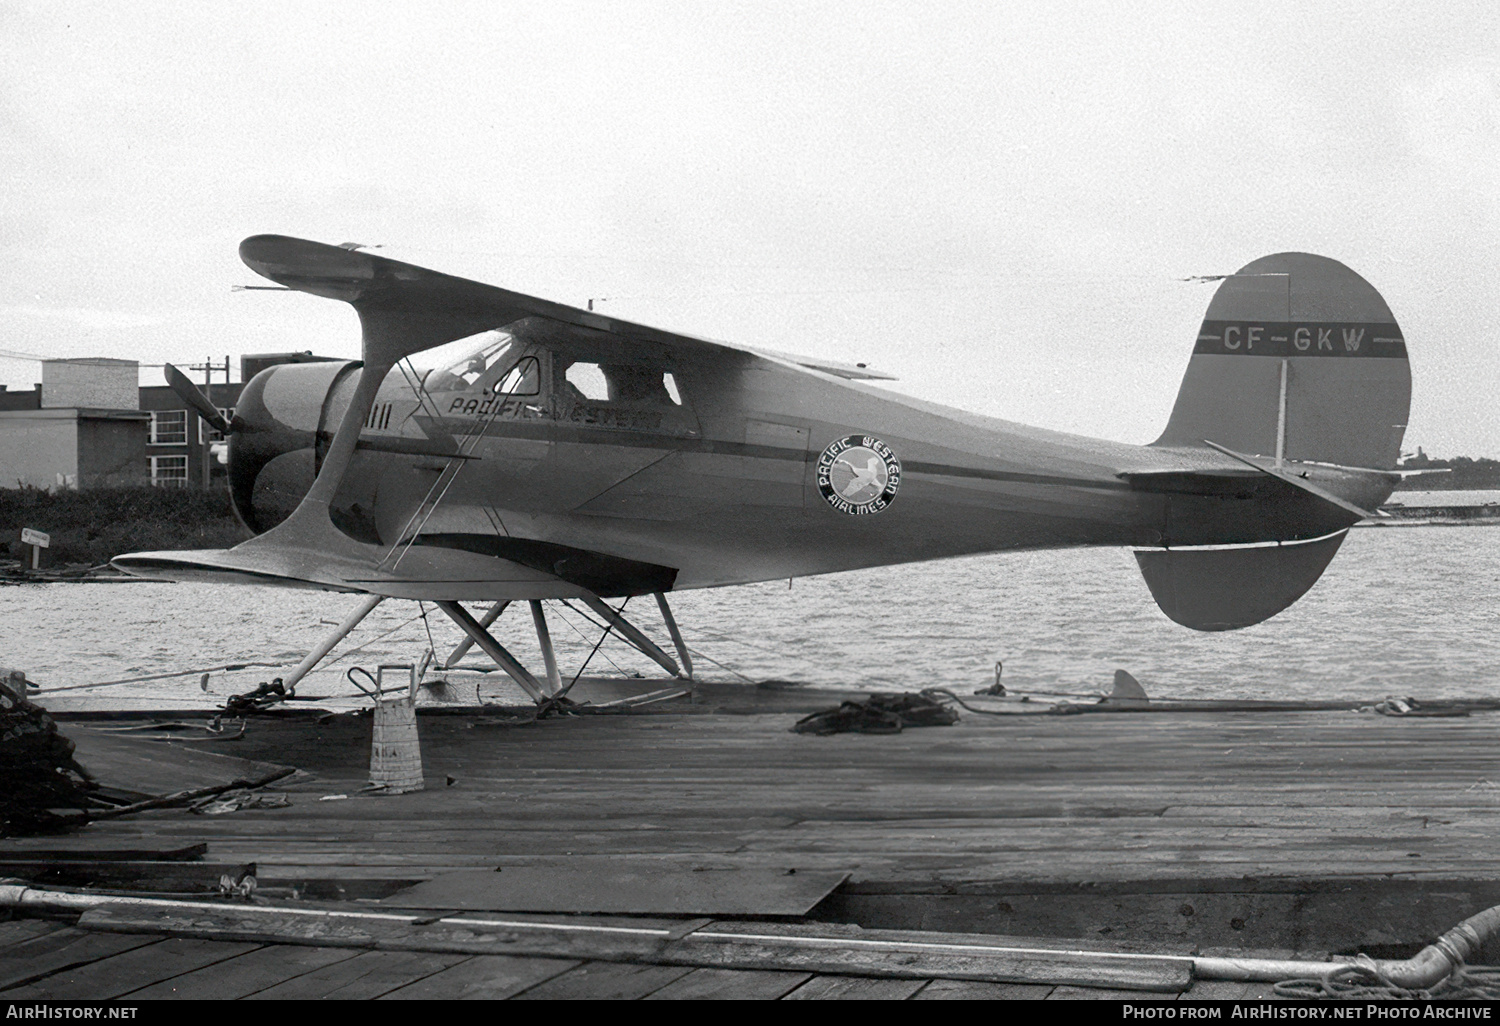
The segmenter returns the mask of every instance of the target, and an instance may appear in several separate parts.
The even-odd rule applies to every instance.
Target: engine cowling
[[[228,479],[234,512],[249,530],[257,534],[267,532],[291,515],[311,487],[334,432],[361,374],[359,362],[347,361],[277,365],[261,371],[244,386],[236,406],[233,431],[228,442]]]

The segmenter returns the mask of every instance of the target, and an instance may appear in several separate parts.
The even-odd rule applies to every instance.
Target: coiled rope
[[[1380,972],[1373,961],[1361,955],[1361,960],[1335,971],[1320,979],[1297,979],[1275,983],[1274,990],[1278,997],[1320,1000],[1500,1000],[1500,969],[1472,967],[1459,963],[1446,978],[1429,988],[1407,988],[1399,985]]]

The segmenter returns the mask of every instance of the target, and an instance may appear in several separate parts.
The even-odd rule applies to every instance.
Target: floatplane
[[[991,552],[1071,546],[1130,546],[1159,608],[1176,623],[1205,632],[1253,626],[1291,605],[1315,583],[1351,528],[1392,492],[1411,390],[1405,341],[1386,303],[1368,282],[1335,260],[1296,252],[1266,256],[1223,278],[1207,308],[1168,426],[1154,443],[1133,445],[1032,428],[901,396],[870,383],[890,378],[868,368],[786,355],[669,332],[343,247],[265,234],[240,245],[243,262],[278,285],[351,304],[362,327],[362,360],[269,367],[247,383],[230,421],[172,367],[168,380],[208,423],[228,436],[228,478],[235,512],[255,536],[228,550],[145,552],[116,557],[119,570],[159,578],[321,589],[365,595],[359,607],[296,669],[294,683],[385,597],[433,602],[539,703],[562,689],[542,603],[576,599],[671,674],[692,677],[692,661],[666,601],[669,593]],[[529,602],[546,670],[534,676],[488,630],[509,602]],[[610,602],[653,595],[677,653],[675,659]],[[464,350],[457,360],[418,373],[410,357],[440,346]],[[462,602],[489,604],[478,618]]]

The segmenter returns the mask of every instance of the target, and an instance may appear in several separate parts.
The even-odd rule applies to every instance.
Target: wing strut
[[[690,655],[688,651],[666,598],[662,591],[654,594],[665,623],[684,668],[687,679],[693,680],[694,671]]]
[[[627,620],[617,611],[597,596],[589,592],[585,592],[581,600],[591,609],[603,618],[634,646],[674,676],[684,676],[677,663],[642,632]]]
[[[351,612],[349,616],[312,649],[309,653],[287,676],[283,682],[288,694],[294,692],[296,685],[329,654],[334,647],[345,637],[383,601],[384,596],[376,595],[367,595],[363,601]]]
[[[529,603],[539,644],[543,657],[550,693],[555,696],[563,690],[556,657],[546,621],[542,601],[530,599]]]
[[[548,697],[546,690],[536,678],[507,650],[456,601],[440,601],[436,604],[487,654],[537,702],[542,702]]]
[[[445,660],[443,664],[443,669],[453,669],[473,646],[474,642],[473,638],[467,635],[459,642]],[[509,604],[507,600],[495,602],[479,622],[480,627],[487,629],[497,620]]]

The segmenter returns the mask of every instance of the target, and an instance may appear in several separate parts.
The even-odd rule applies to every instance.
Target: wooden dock
[[[166,809],[91,825],[73,837],[0,840],[0,858],[15,863],[40,850],[170,850],[205,841],[212,866],[255,864],[260,895],[277,902],[341,899],[365,907],[413,883],[472,868],[567,866],[569,859],[702,869],[845,870],[850,879],[801,921],[913,932],[1067,939],[1076,947],[1165,952],[1274,952],[1277,957],[1319,957],[1338,951],[1399,958],[1500,897],[1500,760],[1495,743],[1500,713],[1458,718],[1400,718],[1353,712],[983,716],[967,713],[959,724],[884,735],[809,736],[790,733],[794,711],[736,715],[669,703],[633,714],[509,723],[495,714],[421,716],[426,791],[401,796],[363,797],[371,722],[365,717],[253,719],[242,741],[203,744],[140,740],[157,769],[190,750],[297,767],[304,772],[278,788],[292,805],[207,816]],[[771,997],[1120,996],[1098,989],[865,976],[791,970],[698,968],[603,960],[382,951],[91,931],[64,923],[16,920],[0,932],[0,996],[156,995],[412,997],[711,996]],[[1267,996],[1270,985],[1197,983],[1187,997]],[[87,763],[92,722],[63,722]]]

